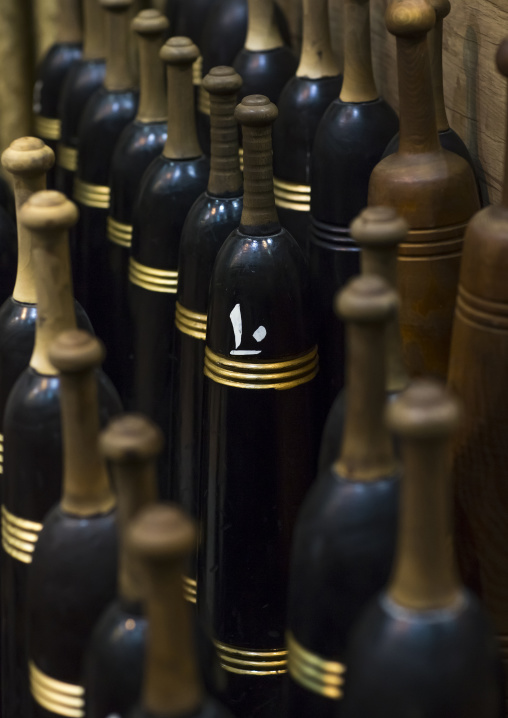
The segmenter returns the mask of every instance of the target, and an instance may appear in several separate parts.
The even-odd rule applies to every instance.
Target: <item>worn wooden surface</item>
[[[506,85],[496,71],[494,59],[497,46],[508,33],[508,0],[451,0],[452,11],[444,23],[444,47],[445,99],[450,125],[465,141],[477,165],[481,181],[486,183],[490,202],[498,202],[500,195],[505,125]],[[394,38],[385,30],[384,15],[389,0],[371,0],[372,38],[375,76],[380,90],[385,98],[398,110],[398,95],[395,45]],[[330,22],[333,46],[340,58],[342,53],[342,0],[329,0]],[[297,45],[299,40],[299,0],[278,0],[288,14],[292,35]]]
[[[477,165],[481,181],[486,183],[490,201],[497,202],[500,197],[505,127],[506,83],[497,72],[495,64],[495,53],[499,43],[508,33],[508,2],[504,0],[451,0],[452,11],[444,23],[444,75],[445,99],[450,125],[465,141]],[[398,109],[398,97],[394,38],[388,35],[384,25],[384,14],[388,0],[372,0],[372,20],[374,68],[379,88],[394,107]]]

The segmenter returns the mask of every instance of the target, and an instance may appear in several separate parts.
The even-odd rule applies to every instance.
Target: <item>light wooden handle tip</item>
[[[361,275],[350,280],[342,290],[336,295],[334,303],[336,314],[347,321],[359,323],[388,321],[395,313],[398,307],[398,297],[396,292],[383,277],[375,275]]]
[[[394,208],[381,206],[372,206],[363,210],[353,221],[350,227],[352,237],[362,246],[370,247],[395,246],[406,239],[409,229],[409,225],[403,218],[399,216]]]
[[[55,157],[53,150],[44,143],[41,139],[33,137],[22,137],[13,141],[10,145],[2,154],[1,158],[2,166],[8,171],[14,174],[41,174],[46,172],[54,165]]]
[[[68,373],[80,372],[98,366],[103,362],[105,354],[104,346],[100,340],[83,330],[75,329],[63,332],[54,340],[49,349],[49,358],[54,367],[61,372]]]
[[[194,523],[179,507],[168,504],[154,504],[143,509],[131,524],[127,534],[127,542],[129,549],[141,559],[148,561],[180,561],[187,557],[194,547],[196,540],[196,531]]]
[[[385,15],[386,25],[389,32],[399,37],[409,37],[426,33],[432,29],[436,23],[436,14],[434,9],[428,0],[393,0],[388,7]]]
[[[189,37],[176,36],[169,39],[163,46],[160,51],[160,58],[165,62],[171,65],[192,65],[200,54],[198,47],[194,44]]]
[[[153,421],[141,414],[135,413],[129,413],[113,418],[100,435],[100,447],[103,455],[109,460],[119,462],[144,461],[156,458],[161,453],[164,443],[164,439],[162,431]]]
[[[76,224],[79,215],[77,207],[73,202],[67,199],[65,195],[59,192],[51,190],[43,190],[33,194],[25,203],[22,207],[19,213],[19,219],[22,224],[30,229],[37,231],[65,230]]]
[[[212,68],[202,81],[203,88],[211,94],[216,95],[226,95],[231,94],[236,95],[242,85],[242,77],[235,71],[233,67],[225,66],[217,66]]]
[[[272,124],[278,116],[278,108],[266,96],[257,94],[247,96],[237,106],[235,110],[235,117],[240,124],[248,126],[266,126]]]
[[[398,398],[388,405],[386,412],[387,426],[395,433],[407,438],[428,439],[446,438],[452,434],[459,424],[462,412],[458,400],[450,394],[445,385],[437,380],[427,379],[419,379],[412,382],[408,388]]]
[[[157,35],[166,31],[169,27],[169,20],[160,12],[154,8],[151,8],[140,11],[132,21],[131,26],[132,30],[141,35]]]

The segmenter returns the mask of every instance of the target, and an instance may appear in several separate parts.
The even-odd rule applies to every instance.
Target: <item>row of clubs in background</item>
[[[37,264],[52,266],[38,303],[37,334],[32,364],[15,386],[5,414],[9,420],[26,376],[39,374],[39,387],[32,386],[30,399],[40,402],[44,382],[52,381],[60,405],[64,468],[61,486],[43,487],[61,495],[39,523],[23,519],[2,506],[3,676],[3,715],[88,717],[139,716],[165,718],[189,715],[216,716],[293,715],[348,716],[406,716],[416,711],[425,716],[504,716],[504,695],[498,646],[479,600],[462,584],[454,559],[450,463],[452,440],[462,419],[458,401],[436,380],[415,380],[397,392],[388,383],[394,372],[401,374],[398,298],[393,283],[398,244],[407,237],[408,225],[391,208],[366,208],[350,229],[363,248],[363,273],[338,293],[334,307],[347,326],[347,384],[329,416],[339,457],[324,459],[326,467],[311,486],[299,510],[292,541],[286,516],[302,503],[295,470],[277,475],[250,477],[248,470],[206,485],[200,540],[191,519],[174,504],[156,504],[156,461],[164,443],[162,431],[140,413],[114,417],[99,436],[104,378],[98,373],[104,354],[100,341],[84,330],[56,330],[51,304],[43,299],[51,283],[70,285],[70,275],[63,279],[57,245],[66,243],[65,230],[76,218],[75,206],[56,191],[35,192],[18,212],[21,224],[32,232]],[[278,410],[293,435],[308,418],[300,403],[309,400],[308,380],[293,380],[283,399],[267,396],[249,407]],[[218,383],[210,388],[210,406],[236,403],[238,390]],[[26,408],[18,422],[29,423],[41,442],[51,438],[36,411]],[[217,416],[210,429],[238,448],[239,436]],[[38,498],[33,480],[17,498],[28,514]],[[55,376],[37,373],[36,362],[45,356]],[[261,442],[270,421],[255,425]],[[15,426],[5,438],[7,449],[16,434]],[[70,308],[68,300],[61,299],[60,315]],[[196,552],[198,582],[192,581]]]

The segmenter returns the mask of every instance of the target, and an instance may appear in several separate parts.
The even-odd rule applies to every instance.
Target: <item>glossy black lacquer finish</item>
[[[238,95],[239,101],[250,94],[262,94],[268,97],[271,102],[277,103],[281,92],[288,80],[295,74],[297,67],[297,58],[291,49],[287,47],[279,47],[271,50],[251,51],[243,48],[236,57],[233,63],[233,67],[243,79],[242,87]]]
[[[398,476],[388,476],[382,480],[370,482],[352,481],[343,477],[330,466],[311,488],[298,517],[292,551],[291,578],[289,593],[288,630],[301,646],[324,659],[344,664],[351,630],[365,606],[386,583],[391,569],[396,544],[399,488]],[[288,710],[290,715],[301,716],[313,715],[317,718],[332,718],[338,710],[337,700],[307,689],[290,676],[290,685],[288,693]]]
[[[412,714],[425,718],[478,718],[501,718],[504,714],[498,678],[501,674],[496,645],[478,600],[464,590],[458,597],[458,605],[448,608],[416,612],[398,606],[385,594],[381,594],[366,611],[352,639],[348,657],[348,666],[344,701],[340,715],[349,718],[385,718],[388,711],[391,718],[406,718]]]
[[[9,397],[4,418],[4,450],[3,503],[10,514],[40,525],[48,512],[60,499],[62,479],[62,446],[60,400],[60,381],[58,376],[41,375],[28,366],[19,377]],[[6,715],[30,717],[26,652],[24,647],[27,614],[26,595],[29,564],[16,559],[3,550],[2,555],[2,602],[6,641],[2,647],[4,678]],[[106,375],[100,369],[98,379],[101,426],[122,409],[117,394]]]
[[[213,67],[222,65],[231,66],[244,45],[247,33],[248,17],[248,0],[215,0],[207,13],[200,40],[197,44],[200,48],[203,60],[202,71],[203,78]],[[198,136],[200,144],[206,154],[210,155],[210,116],[200,111],[198,102],[197,122]],[[291,46],[289,30],[285,16],[277,4],[275,4],[275,17],[281,34],[286,45]]]
[[[12,293],[15,284],[17,260],[17,236],[16,225],[9,213],[4,207],[0,207],[0,303],[4,303]]]
[[[130,711],[140,700],[143,676],[147,622],[140,604],[116,599],[104,612],[95,625],[88,646],[84,663],[83,678],[86,689],[86,718],[108,718],[113,714],[123,716],[131,715]],[[195,626],[195,637],[198,661],[204,686],[209,693],[218,697],[224,688],[225,675],[221,669],[212,643],[196,619]]]
[[[82,658],[93,628],[106,605],[113,599],[116,589],[117,561],[117,535],[114,511],[89,517],[70,515],[57,506],[46,517],[33,558],[28,581],[29,643],[29,658],[39,670],[52,678],[75,686],[82,684]],[[56,715],[57,711],[47,711],[34,701],[33,716],[45,718],[49,715]]]
[[[194,519],[199,517],[199,496],[201,444],[203,421],[204,362],[205,338],[197,338],[177,328],[175,351],[178,360],[175,377],[175,406],[180,407],[174,426],[173,468],[171,473],[175,481],[173,496]],[[243,202],[241,196],[224,198],[212,197],[206,192],[197,199],[187,217],[182,233],[180,249],[178,299],[179,304],[190,311],[206,316],[208,312],[208,305],[210,281],[216,257],[225,240],[240,223]],[[190,577],[195,579],[195,567],[191,566]]]
[[[228,386],[206,378],[206,434],[204,438],[202,551],[198,559],[198,609],[218,642],[246,650],[283,650],[290,546],[296,514],[313,476],[315,460],[313,409],[314,380],[283,390]],[[251,237],[238,230],[232,233],[219,253],[212,278],[208,319],[207,347],[216,353],[239,362],[275,362],[307,354],[314,345],[312,329],[308,271],[303,254],[290,234],[283,229],[272,235]],[[272,668],[272,675],[245,675],[229,672],[225,701],[234,713],[244,716],[270,716],[278,710],[283,674]],[[239,345],[229,315],[238,304],[242,319],[242,335]],[[235,347],[244,350],[262,350],[253,356],[230,356]],[[252,336],[262,326],[267,332],[259,342]]]
[[[341,76],[313,79],[295,76],[285,85],[278,102],[279,115],[273,126],[273,146],[274,178],[302,185],[310,186],[311,156],[314,139],[319,122],[330,104],[339,94],[342,82]],[[276,195],[277,212],[281,223],[297,241],[303,251],[307,255],[308,229],[310,206],[306,211],[292,209],[281,205]]]
[[[206,17],[208,10],[216,4],[216,0],[177,0],[177,2],[170,0],[169,5],[175,5],[174,25],[170,26],[171,34],[181,36],[189,37],[198,46],[201,39],[204,21]]]
[[[160,155],[167,137],[167,122],[143,122],[136,120],[124,129],[116,145],[112,161],[110,177],[111,199],[109,215],[115,220],[123,224],[132,226],[133,212],[143,174],[151,162]],[[131,324],[129,320],[128,291],[128,270],[129,248],[108,240],[107,247],[109,272],[106,284],[108,299],[103,308],[108,318],[106,333],[104,339],[110,360],[110,374],[115,385],[119,391],[125,406],[129,405],[131,400],[132,370]]]
[[[59,100],[64,81],[69,70],[81,57],[81,43],[56,43],[48,51],[39,66],[37,72],[37,77],[34,88],[33,99],[33,105],[34,113],[44,118],[55,119],[59,117]],[[56,154],[57,139],[41,135],[41,139],[45,141]],[[49,190],[54,187],[54,170],[49,170],[47,176],[47,184]]]
[[[110,91],[101,86],[88,101],[80,122],[78,134],[79,165],[77,176],[82,181],[101,186],[109,186],[110,172],[115,145],[124,127],[133,120],[137,110],[138,90]],[[75,238],[74,246],[71,241],[71,252],[73,261],[76,296],[86,310],[99,337],[107,333],[107,320],[104,309],[107,293],[106,285],[107,273],[107,239],[106,228],[108,208],[89,207],[78,201],[80,217],[77,227],[70,235]],[[107,358],[104,366],[108,366]]]
[[[187,160],[172,160],[162,156],[152,162],[143,177],[133,219],[132,258],[146,267],[177,272],[181,234],[186,217],[194,201],[206,188],[209,171],[209,162],[205,156]],[[171,452],[169,443],[171,418],[173,414],[172,385],[175,368],[175,318],[176,288],[171,292],[154,291],[153,287],[145,288],[133,283],[131,278],[129,289],[131,310],[133,322],[134,364],[134,407],[154,420],[163,429],[169,448],[159,465],[160,493],[163,498],[167,498],[169,493],[168,478],[168,458]]]
[[[311,167],[311,218],[309,238],[309,257],[314,305],[317,319],[320,360],[320,408],[323,422],[334,399],[344,383],[344,325],[333,314],[333,297],[349,278],[359,273],[359,248],[350,236],[349,225],[356,215],[367,205],[368,187],[371,172],[380,159],[386,146],[399,127],[396,113],[381,97],[371,102],[346,103],[338,99],[332,103],[322,118],[315,137]]]
[[[9,217],[13,220],[15,220],[15,208],[14,195],[10,185],[4,177],[0,177],[0,205],[7,213]]]
[[[203,702],[196,711],[192,714],[193,718],[232,718],[231,714],[226,710],[222,704],[210,697],[206,696]],[[138,707],[130,713],[128,718],[172,718],[172,714],[159,714],[156,716],[152,713],[145,710],[140,707]]]
[[[5,409],[10,392],[21,373],[28,366],[34,345],[37,305],[18,302],[10,296],[0,308],[0,432],[2,432]],[[78,327],[94,333],[86,314],[76,301],[75,306]]]
[[[81,116],[88,100],[101,85],[105,75],[105,61],[101,59],[79,59],[70,69],[65,78],[58,103],[58,115],[61,121],[61,136],[60,145],[71,148],[77,151],[78,143],[78,129]],[[61,149],[57,147],[57,157],[55,171],[55,183],[56,189],[62,192],[68,197],[72,198],[75,172],[65,168],[61,164]]]
[[[140,606],[117,598],[104,612],[95,626],[89,642],[83,673],[85,686],[86,714],[87,718],[106,718],[112,714],[126,716],[130,708],[138,702],[141,690],[146,630],[147,623]]]

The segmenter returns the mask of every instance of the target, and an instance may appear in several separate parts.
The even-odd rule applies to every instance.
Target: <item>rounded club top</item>
[[[157,35],[169,28],[169,22],[165,15],[164,15],[155,8],[148,8],[138,13],[132,21],[131,26],[132,30],[143,35]]]
[[[35,193],[25,202],[20,211],[19,216],[21,223],[30,229],[43,231],[48,230],[68,229],[76,223],[79,215],[77,207],[72,201],[68,200],[64,194],[53,190],[44,190]]]
[[[182,560],[194,549],[196,538],[196,530],[193,521],[179,507],[169,504],[154,504],[141,510],[130,526],[127,533],[127,544],[130,550],[143,560]]]
[[[212,68],[202,81],[203,88],[211,94],[217,95],[232,94],[236,94],[242,85],[242,77],[235,71],[233,67],[227,66],[217,66]]]
[[[278,116],[278,108],[264,95],[257,94],[246,96],[237,106],[235,110],[235,117],[240,124],[247,126],[260,126],[272,124]]]
[[[54,151],[49,147],[39,138],[26,136],[16,139],[10,145],[2,154],[1,160],[4,168],[14,174],[18,173],[35,174],[43,173],[49,170],[53,166],[55,159]]]
[[[461,417],[461,412],[458,400],[452,396],[443,383],[432,379],[419,379],[412,382],[408,388],[403,392],[387,407],[386,416],[388,427],[395,433],[403,437],[412,438],[446,438],[458,427]]]
[[[408,37],[429,32],[435,26],[436,20],[436,12],[428,0],[393,0],[388,6],[385,16],[386,26],[390,33],[400,37]]]
[[[396,291],[382,277],[375,275],[361,275],[350,280],[342,290],[337,294],[334,302],[336,314],[347,321],[356,322],[373,322],[386,321],[394,315],[398,307],[398,299]]]
[[[150,419],[139,413],[126,413],[112,419],[102,432],[99,440],[100,448],[106,459],[119,462],[142,461],[153,459],[161,453],[164,443],[164,438],[161,429]]]
[[[448,16],[451,10],[450,0],[429,0],[435,12],[437,20],[441,20]]]
[[[403,218],[399,216],[394,208],[385,206],[371,206],[363,210],[353,221],[350,227],[352,237],[362,246],[370,247],[395,246],[406,239],[409,229],[409,225]]]
[[[68,331],[63,332],[54,340],[49,349],[49,357],[51,362],[58,371],[66,373],[80,372],[94,367],[99,365],[103,362],[105,354],[104,346],[100,340],[84,330],[73,329]]]
[[[163,46],[160,51],[160,58],[165,62],[171,65],[188,64],[193,64],[200,54],[198,47],[194,44],[190,38],[181,36],[176,36],[169,39]]]

